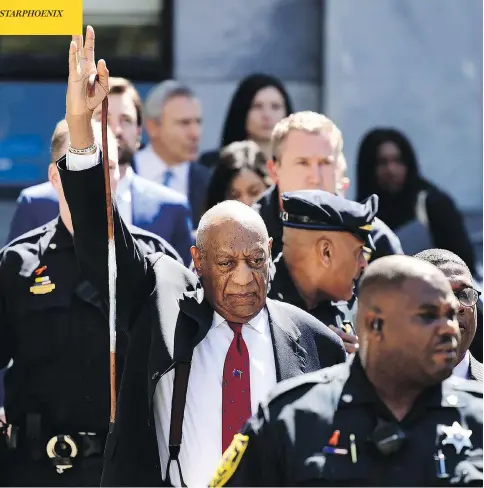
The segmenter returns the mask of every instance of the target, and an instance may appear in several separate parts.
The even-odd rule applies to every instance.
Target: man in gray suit
[[[197,162],[202,125],[202,113],[200,104],[192,90],[187,86],[175,80],[167,80],[154,86],[147,95],[144,106],[145,128],[149,138],[149,144],[135,154],[133,167],[136,173],[143,177],[164,185],[183,194],[188,198],[192,211],[194,228],[197,227],[205,202],[207,189],[210,177],[210,170]]]
[[[461,342],[459,348],[459,361],[457,365],[454,369],[453,374],[467,379],[483,381],[483,365],[476,359],[470,353],[469,349],[476,333],[477,325],[477,310],[476,306],[480,293],[474,288],[472,275],[468,267],[460,257],[450,251],[441,249],[427,249],[415,255],[416,258],[426,261],[434,265],[442,271],[448,279],[456,296],[459,300],[460,306],[458,313],[458,319],[461,336]]]

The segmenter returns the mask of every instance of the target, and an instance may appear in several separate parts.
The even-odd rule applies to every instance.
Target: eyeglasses
[[[462,306],[467,307],[471,307],[475,306],[479,299],[481,292],[478,291],[469,287],[455,293],[456,298],[458,299]]]

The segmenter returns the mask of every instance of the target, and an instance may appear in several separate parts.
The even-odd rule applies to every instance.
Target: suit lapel
[[[203,289],[199,282],[194,290],[185,292],[179,302],[179,311],[174,331],[171,332],[174,336],[173,341],[162,340],[163,335],[158,326],[153,327],[151,331],[151,341],[149,359],[149,384],[148,399],[150,412],[152,416],[153,395],[159,379],[174,368],[177,363],[191,361],[194,347],[205,337],[211,326],[213,318],[213,310],[204,297]],[[167,330],[167,334],[171,333]]]
[[[306,351],[300,346],[299,341],[301,333],[293,321],[284,314],[280,312],[275,302],[268,298],[266,303],[269,317],[269,323],[272,337],[276,370],[277,382],[296,376],[305,372],[306,366]]]
[[[177,361],[186,359],[188,354],[192,353],[194,347],[199,344],[209,331],[212,324],[214,311],[210,305],[204,297],[204,290],[199,282],[194,291],[185,292],[182,298],[179,302],[180,310],[186,317],[184,322],[188,320],[193,324],[190,328],[184,326],[177,326],[175,337],[174,360]]]
[[[478,381],[483,382],[484,375],[483,374],[483,364],[478,361],[470,354],[469,363],[469,373],[470,379],[473,379]]]

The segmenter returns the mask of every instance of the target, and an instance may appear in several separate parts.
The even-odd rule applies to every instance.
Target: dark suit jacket
[[[194,228],[197,228],[201,217],[204,211],[207,195],[207,191],[210,180],[211,174],[210,170],[198,163],[193,163],[190,165],[189,178],[189,187],[188,198],[192,211]]]
[[[153,397],[158,380],[178,363],[189,361],[194,347],[204,338],[211,326],[214,310],[204,298],[203,290],[196,276],[173,260],[160,254],[144,258],[114,208],[115,235],[124,237],[116,239],[118,325],[126,329],[130,339],[121,386],[118,396],[116,424],[106,444],[103,486],[135,486],[162,485],[158,450],[153,413]],[[341,340],[324,325],[311,316],[288,304],[267,300],[267,306],[275,356],[277,380],[281,380],[344,361],[346,357]],[[58,161],[65,195],[71,212],[75,238],[76,253],[84,272],[105,297],[108,292],[106,229],[106,215],[102,166],[98,165],[85,171],[65,171],[65,159]]]
[[[203,165],[212,170],[219,163],[220,159],[220,151],[218,150],[211,150],[213,151],[208,151],[201,154],[199,159],[199,163]]]
[[[206,195],[211,175],[211,171],[206,167],[197,162],[193,162],[189,164],[188,187],[188,199],[192,212],[193,227],[196,229],[204,211],[206,200]],[[134,171],[137,172],[136,158],[134,158],[132,165]]]
[[[189,250],[193,242],[192,233],[191,212],[186,198],[182,195],[161,185],[154,183],[135,174],[131,185],[133,225],[162,237],[173,246],[182,257],[187,266],[192,261]],[[20,194],[17,200],[17,206],[11,224],[8,242],[21,235],[48,222],[56,217],[59,210],[57,194],[50,181],[24,189]]]
[[[475,380],[482,382],[484,377],[483,372],[483,364],[478,361],[471,353],[470,355],[469,374],[469,378]]]

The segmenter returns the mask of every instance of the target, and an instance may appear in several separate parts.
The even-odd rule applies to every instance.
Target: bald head
[[[363,301],[365,297],[381,291],[387,291],[391,289],[401,288],[407,280],[416,279],[431,283],[445,291],[451,290],[444,274],[436,267],[428,262],[424,262],[413,257],[402,255],[393,255],[380,258],[370,264],[361,279],[359,286],[359,295]]]
[[[225,201],[213,207],[202,216],[198,227],[196,247],[190,248],[197,273],[201,278],[206,298],[215,310],[226,320],[241,323],[245,323],[258,314],[265,304],[269,274],[270,252],[272,242],[262,219],[252,208],[238,201]]]
[[[239,232],[250,231],[251,233],[259,235],[260,241],[267,243],[269,240],[268,232],[263,220],[257,212],[250,207],[236,200],[226,200],[216,205],[207,211],[201,218],[197,231],[196,245],[201,252],[205,251],[210,240],[210,236],[211,232],[230,227],[237,228]]]

